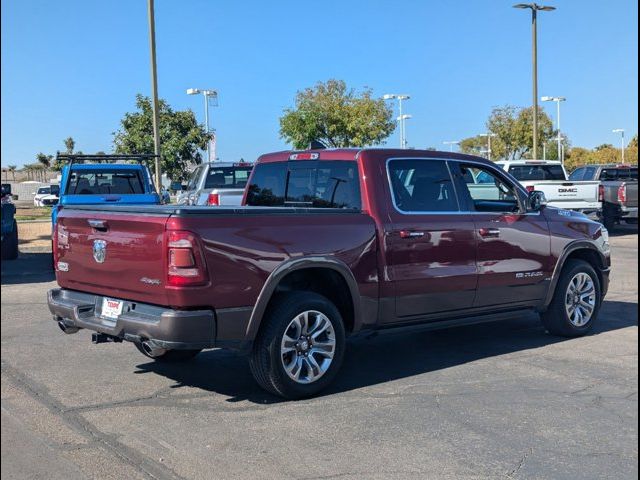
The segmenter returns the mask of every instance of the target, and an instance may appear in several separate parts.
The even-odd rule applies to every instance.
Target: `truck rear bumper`
[[[159,348],[174,349],[199,349],[215,347],[216,331],[215,313],[211,310],[174,310],[163,307],[124,300],[122,314],[116,319],[108,318],[101,316],[103,296],[59,288],[48,291],[48,305],[55,321],[61,322],[67,327],[83,328],[106,334],[115,338],[134,342],[151,341]]]
[[[622,206],[621,209],[621,216],[625,219],[637,219],[638,217],[638,207],[630,207]]]

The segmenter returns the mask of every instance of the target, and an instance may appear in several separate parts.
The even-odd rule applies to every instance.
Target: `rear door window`
[[[561,165],[517,165],[509,167],[509,173],[515,177],[518,181],[525,181],[566,180],[564,171]]]
[[[130,170],[124,169],[112,170],[102,169],[87,169],[72,171],[70,177],[67,188],[66,193],[74,195],[107,194],[140,194],[145,193],[144,185],[140,170]]]
[[[390,161],[388,165],[388,172],[394,203],[397,209],[403,212],[417,213],[440,212],[452,212],[459,211],[458,202],[450,173],[445,161],[420,159],[399,159]]]
[[[349,161],[294,161],[290,162],[262,163],[256,166],[247,194],[247,205],[258,206],[283,206],[321,208],[361,209],[360,186],[357,163]]]

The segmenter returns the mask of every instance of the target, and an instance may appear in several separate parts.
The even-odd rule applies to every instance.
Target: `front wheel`
[[[292,292],[279,296],[264,318],[264,323],[256,341],[250,359],[250,365],[253,376],[261,387],[271,393],[290,399],[309,397],[317,393],[330,384],[338,372],[342,362],[345,346],[345,331],[342,318],[334,304],[324,297],[313,292]]]
[[[548,331],[555,335],[570,337],[583,336],[589,332],[597,318],[602,301],[601,294],[601,288],[599,278],[593,267],[588,263],[582,260],[570,259],[564,267],[552,301],[548,309],[542,316],[543,323]]]

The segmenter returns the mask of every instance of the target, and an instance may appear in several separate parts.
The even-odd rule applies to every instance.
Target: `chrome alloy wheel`
[[[327,372],[332,362],[336,347],[336,338],[333,326],[327,316],[318,311],[310,310],[301,313],[292,320],[285,330],[281,343],[281,358],[282,364],[288,376],[296,382],[302,384],[309,384],[315,382]]]
[[[595,310],[597,298],[595,283],[589,274],[581,272],[575,275],[569,283],[566,294],[565,301],[565,309],[569,319],[572,324],[577,327],[582,327],[588,323],[591,319]]]

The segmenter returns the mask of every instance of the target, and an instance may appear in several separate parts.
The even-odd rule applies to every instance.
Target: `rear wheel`
[[[567,261],[557,285],[554,297],[548,309],[542,316],[542,321],[549,332],[555,335],[571,337],[586,335],[592,327],[597,318],[601,304],[601,289],[598,276],[590,264],[581,260],[572,259]]]
[[[13,260],[17,258],[19,253],[18,246],[18,235],[17,222],[14,220],[12,228],[12,232],[8,233],[5,237],[2,242],[1,249],[1,256],[2,260]]]
[[[169,349],[155,348],[151,347],[148,343],[145,342],[141,343],[135,343],[136,348],[144,355],[147,357],[157,361],[168,362],[177,362],[190,360],[200,353],[202,349],[168,350]]]
[[[309,397],[319,392],[331,383],[338,372],[342,362],[345,346],[345,332],[341,315],[333,303],[321,295],[311,292],[291,292],[278,298],[263,320],[264,324],[256,340],[250,359],[250,366],[254,377],[260,386],[271,393],[290,399]]]

